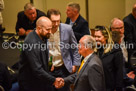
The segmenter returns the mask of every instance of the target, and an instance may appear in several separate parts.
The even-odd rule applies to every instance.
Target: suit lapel
[[[78,74],[75,80],[74,84],[76,84],[77,80],[79,79],[81,75],[84,71],[87,65],[94,56],[96,54],[93,53],[88,59],[83,66],[79,73],[76,74]]]

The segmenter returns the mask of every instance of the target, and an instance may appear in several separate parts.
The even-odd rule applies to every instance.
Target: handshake
[[[63,78],[57,77],[59,78],[56,78],[55,82],[53,84],[55,87],[56,88],[58,89],[64,86],[65,83]]]

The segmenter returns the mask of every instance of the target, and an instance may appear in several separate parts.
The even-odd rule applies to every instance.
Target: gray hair
[[[33,4],[31,3],[26,3],[24,7],[25,12],[26,10],[30,10],[35,8]]]
[[[96,42],[94,38],[92,36],[88,35],[84,35],[83,37],[87,37],[82,41],[86,47],[92,50],[94,50],[96,47]]]
[[[76,11],[80,12],[80,5],[77,3],[70,2],[70,4],[69,2],[67,6],[72,7],[72,8],[78,10]]]

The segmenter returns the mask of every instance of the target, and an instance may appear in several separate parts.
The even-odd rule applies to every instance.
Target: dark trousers
[[[53,72],[51,72],[49,73],[55,77],[62,77],[63,78],[69,76],[67,75],[71,75],[70,74],[64,65],[63,66],[56,68],[56,66]],[[57,89],[53,86],[52,85],[52,90],[50,91],[70,91],[70,86],[68,85],[63,85],[65,86],[59,89]]]

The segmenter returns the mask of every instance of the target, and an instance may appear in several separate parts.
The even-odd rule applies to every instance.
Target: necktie
[[[79,73],[84,64],[84,60],[82,60],[82,62],[78,71],[78,73]]]

